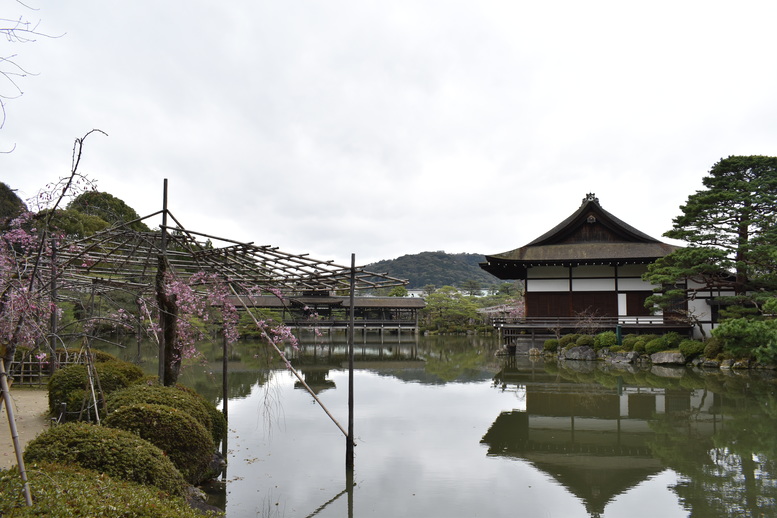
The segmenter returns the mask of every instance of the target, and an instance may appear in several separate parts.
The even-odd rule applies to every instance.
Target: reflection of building
[[[299,371],[308,387],[317,395],[326,390],[337,387],[334,381],[327,379],[330,369],[325,366],[306,366],[306,367],[299,369]],[[302,383],[299,381],[295,381],[294,388],[299,389],[303,389]]]
[[[659,414],[697,410],[703,415],[691,424],[695,432],[710,437],[717,426],[719,417],[714,416],[715,397],[704,398],[703,391],[618,386],[611,388],[592,383],[565,382],[541,369],[513,367],[502,371],[495,378],[496,387],[518,393],[521,408],[499,414],[480,442],[488,445],[488,454],[523,459],[551,476],[584,502],[591,516],[599,516],[613,498],[665,469],[662,463],[653,456],[650,444],[656,437],[649,423]]]
[[[508,252],[487,256],[481,267],[498,278],[523,280],[525,288],[526,318],[503,322],[503,330],[508,342],[513,341],[520,335],[579,329],[582,321],[591,325],[613,329],[618,325],[626,332],[661,332],[669,330],[690,331],[689,324],[654,315],[643,305],[654,287],[640,279],[649,264],[678,248],[659,241],[630,226],[603,209],[594,194],[588,194],[577,211],[548,232],[524,246]]]

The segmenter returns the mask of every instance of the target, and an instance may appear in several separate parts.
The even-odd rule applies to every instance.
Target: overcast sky
[[[6,102],[7,119],[0,133],[0,149],[14,151],[0,155],[0,179],[26,198],[69,171],[73,141],[95,127],[108,133],[87,138],[81,171],[145,216],[161,208],[163,178],[169,179],[169,208],[190,229],[349,264],[351,252],[360,264],[431,250],[493,254],[516,248],[541,235],[577,209],[586,193],[595,192],[605,210],[654,237],[661,237],[714,162],[730,155],[777,155],[777,46],[774,36],[777,2],[467,1],[195,1],[32,0],[34,12],[11,0],[0,0],[0,18],[27,17],[49,36],[23,46],[0,42],[0,57],[15,54],[17,62],[36,75],[18,79],[24,96]],[[0,82],[0,93],[10,94],[8,85]]]

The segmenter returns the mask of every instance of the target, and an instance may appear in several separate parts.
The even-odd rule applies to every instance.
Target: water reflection
[[[525,396],[525,410],[501,412],[481,441],[489,446],[488,455],[514,457],[528,461],[561,483],[582,500],[591,516],[603,516],[610,501],[669,467],[680,475],[679,482],[672,487],[690,516],[716,517],[741,516],[774,516],[777,512],[777,465],[777,401],[773,376],[765,373],[702,372],[685,368],[617,369],[588,362],[536,365],[512,360],[494,378],[494,385],[501,390],[522,390]]]
[[[542,362],[523,357],[507,359],[496,356],[498,341],[472,338],[423,337],[415,341],[364,343],[356,346],[356,470],[351,481],[344,469],[344,439],[284,367],[258,343],[240,343],[229,355],[230,462],[224,499],[228,517],[338,517],[520,515],[527,516],[736,517],[777,516],[777,399],[773,372],[702,371],[682,368],[641,369],[590,362]],[[335,415],[346,416],[345,343],[336,341],[306,344],[299,352],[287,351],[304,378]],[[215,346],[206,352],[206,361],[187,370],[181,380],[216,403],[221,404],[221,351]],[[275,400],[269,421],[264,415],[269,396]]]

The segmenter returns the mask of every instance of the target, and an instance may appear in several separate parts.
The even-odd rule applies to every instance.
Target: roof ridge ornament
[[[599,202],[598,198],[596,197],[595,193],[587,193],[585,197],[582,202],[584,204],[592,201],[598,204]]]

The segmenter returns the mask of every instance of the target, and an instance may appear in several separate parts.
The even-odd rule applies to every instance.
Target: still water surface
[[[220,501],[229,518],[258,517],[555,517],[716,517],[777,516],[777,399],[773,374],[669,369],[638,370],[582,363],[530,361],[526,356],[510,360],[494,355],[499,344],[488,338],[423,338],[411,343],[357,344],[354,381],[356,454],[353,485],[345,478],[345,438],[290,372],[267,363],[259,345],[240,343],[229,365],[229,464],[224,478],[226,490]],[[331,413],[346,427],[348,382],[344,343],[307,347],[294,362]],[[214,378],[202,377],[192,369],[183,379],[221,405],[219,360],[209,365]]]

